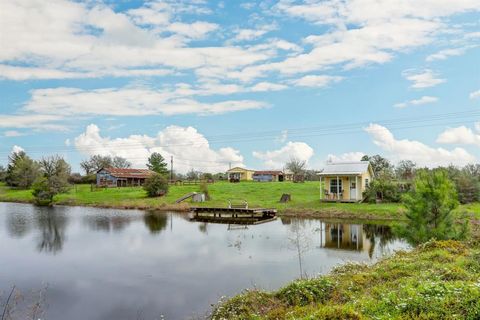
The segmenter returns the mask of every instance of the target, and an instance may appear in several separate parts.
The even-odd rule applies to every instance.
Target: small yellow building
[[[253,181],[253,175],[255,171],[244,168],[238,167],[234,167],[236,168],[229,169],[227,172],[227,176],[229,181],[232,182],[249,181]]]
[[[320,179],[320,197],[321,201],[332,202],[358,202],[362,201],[363,193],[374,178],[374,174],[371,166],[368,161],[358,161],[354,162],[331,162],[326,165],[322,172],[319,173]]]

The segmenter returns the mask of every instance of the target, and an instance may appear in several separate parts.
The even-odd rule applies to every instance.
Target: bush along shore
[[[329,275],[316,278],[296,281],[278,291],[272,293],[256,290],[249,291],[218,304],[211,315],[211,319],[480,319],[480,247],[478,241],[478,225],[474,224],[469,228],[468,217],[459,215],[454,211],[458,206],[458,193],[445,170],[423,171],[418,172],[413,184],[413,188],[404,199],[407,223],[395,226],[411,244],[420,244],[409,252],[400,252],[372,266],[353,264],[348,264],[337,268]],[[440,241],[427,239],[443,239]]]
[[[210,317],[215,320],[224,319],[441,319],[480,319],[480,247],[475,241],[461,242],[452,240],[436,241],[432,240],[421,245],[409,252],[400,252],[371,266],[360,264],[347,264],[333,270],[330,274],[315,278],[295,281],[275,292],[268,292],[260,290],[248,290],[237,296],[221,302],[215,306]]]

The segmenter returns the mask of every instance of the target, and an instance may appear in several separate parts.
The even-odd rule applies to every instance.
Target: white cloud
[[[276,29],[276,25],[270,24],[272,25],[268,25],[258,26],[254,29],[249,29],[245,28],[241,29],[237,29],[235,32],[236,34],[233,40],[233,41],[237,42],[244,41],[249,41],[254,40],[261,37],[267,33],[272,31]]]
[[[22,147],[15,145],[12,148],[11,152],[12,154],[14,153],[18,153],[24,151],[25,151]]]
[[[448,0],[429,1],[399,0],[337,0],[331,1],[309,0],[300,4],[290,1],[281,1],[271,9],[266,2],[258,5],[265,10],[272,9],[278,13],[304,19],[315,24],[326,26],[324,34],[312,34],[302,39],[306,52],[297,44],[280,39],[271,39],[254,46],[243,43],[263,36],[277,26],[267,25],[237,29],[236,39],[243,44],[231,46],[232,41],[225,42],[221,45],[211,45],[217,40],[223,39],[223,30],[215,23],[206,20],[205,15],[196,20],[196,15],[212,14],[207,1],[146,1],[141,6],[122,12],[116,11],[99,1],[76,2],[65,0],[48,1],[34,0],[0,1],[0,28],[3,42],[10,44],[3,47],[0,53],[0,77],[15,80],[119,76],[162,75],[171,72],[190,71],[201,77],[247,81],[266,76],[269,72],[278,72],[281,76],[320,71],[338,66],[347,69],[359,67],[374,63],[386,63],[399,53],[429,44],[449,31],[448,18],[452,15],[469,11],[479,11],[478,0],[461,0],[453,2]],[[208,37],[209,45],[194,41]],[[251,2],[240,6],[249,7],[256,4]],[[289,51],[279,55],[279,50]],[[452,55],[452,51],[443,54]]]
[[[438,52],[427,56],[426,61],[430,62],[438,60],[445,60],[450,57],[463,55],[468,49],[474,47],[472,46],[467,46],[465,47],[457,48],[453,48],[441,50]]]
[[[272,169],[281,168],[291,159],[293,158],[301,160],[304,160],[308,162],[313,155],[314,151],[309,145],[303,142],[291,142],[291,141],[281,148],[277,150],[261,152],[262,151],[254,151],[253,156],[263,161],[265,167],[272,168]]]
[[[477,132],[475,132],[471,129],[464,126],[457,127],[455,128],[451,128],[447,129],[439,135],[437,139],[437,143],[450,144],[456,144],[475,145],[480,146],[480,136],[479,131],[480,127],[478,123],[476,123],[475,126]]]
[[[77,150],[82,154],[86,156],[97,154],[123,157],[132,162],[134,167],[144,168],[150,154],[154,152],[158,152],[167,159],[174,156],[174,171],[184,173],[192,169],[208,172],[222,172],[228,169],[229,165],[236,166],[243,166],[243,158],[239,151],[229,147],[220,148],[219,150],[212,149],[207,139],[193,127],[168,126],[153,137],[146,135],[133,135],[123,138],[111,138],[102,136],[99,128],[94,124],[90,124],[85,131],[74,139],[74,144]]]
[[[442,83],[446,82],[446,80],[438,77],[438,74],[429,69],[427,69],[420,71],[409,69],[410,70],[405,70],[402,74],[406,79],[412,82],[411,88],[421,89],[435,86]]]
[[[107,76],[120,77],[143,76],[163,76],[172,74],[172,70],[162,69],[130,69],[126,70],[120,69],[108,69],[86,72],[82,72],[64,71],[56,69],[29,67],[12,66],[0,64],[0,78],[19,81],[23,80],[40,79],[64,79],[87,78],[97,78]]]
[[[317,0],[305,1],[301,3],[286,0],[279,2],[276,6],[277,11],[295,17],[304,19],[315,24],[330,26],[332,31],[319,35],[312,35],[305,38],[305,42],[314,46],[310,52],[290,58],[278,63],[273,63],[269,65],[270,70],[276,70],[288,74],[321,70],[337,65],[342,65],[347,69],[362,66],[373,63],[381,64],[390,61],[396,53],[401,52],[431,43],[443,32],[447,32],[449,27],[444,21],[446,17],[458,13],[469,11],[479,11],[478,0],[463,0],[454,2],[446,0],[435,1],[395,0],[375,0],[327,1]]]
[[[16,137],[23,136],[24,134],[24,133],[14,130],[9,130],[4,132],[4,137]]]
[[[216,24],[202,21],[198,21],[190,24],[177,22],[176,22],[169,25],[168,30],[181,35],[194,39],[203,39],[209,33],[219,28],[220,27]]]
[[[419,141],[404,139],[400,140],[396,139],[392,133],[386,128],[377,124],[370,124],[365,130],[372,137],[374,144],[378,146],[384,151],[388,153],[390,158],[395,162],[406,159],[411,160],[421,166],[433,167],[438,166],[445,166],[450,164],[463,165],[470,163],[475,162],[476,158],[465,150],[461,148],[455,148],[451,150],[447,150],[443,148],[433,148]]]
[[[116,12],[99,2],[73,2],[65,0],[49,1],[32,0],[14,1],[0,1],[0,28],[2,32],[2,42],[10,44],[0,51],[0,62],[6,65],[12,62],[21,63],[28,66],[17,70],[23,73],[19,76],[6,67],[0,69],[1,77],[10,79],[80,77],[103,76],[121,74],[128,76],[133,76],[147,69],[159,70],[217,68],[225,70],[231,70],[268,59],[273,52],[253,52],[247,48],[228,46],[187,46],[191,40],[200,39],[218,29],[218,25],[204,21],[181,22],[177,19],[184,13],[193,14],[201,12],[207,7],[197,3],[189,5],[173,1],[157,2],[147,2],[142,7],[125,12]]]
[[[288,130],[282,130],[281,133],[280,138],[279,136],[278,140],[280,143],[285,143],[288,138]]]
[[[270,91],[276,91],[283,90],[289,88],[285,85],[281,84],[277,84],[269,82],[260,82],[256,84],[251,88],[251,91],[255,92]]]
[[[349,153],[344,153],[340,155],[329,154],[327,157],[327,162],[341,162],[356,161],[360,161],[365,154],[366,153],[360,152],[347,152]]]
[[[470,99],[475,99],[480,98],[480,90],[476,90],[478,91],[471,92],[469,96]]]
[[[6,114],[0,114],[0,128],[31,128],[37,130],[64,131],[67,129],[65,125],[60,123],[60,121],[64,120],[63,117],[56,115],[34,114],[8,115]]]
[[[343,78],[338,76],[318,75],[308,75],[299,79],[293,80],[292,83],[297,86],[310,87],[316,87],[318,88],[327,86],[332,83],[336,83],[342,80]]]
[[[427,104],[434,103],[438,101],[438,99],[437,97],[429,96],[422,96],[422,97],[418,99],[414,99],[409,101],[404,102],[395,104],[394,107],[401,108],[405,108],[412,105],[422,105]]]
[[[33,89],[31,98],[24,107],[25,111],[44,114],[56,114],[56,117],[82,114],[87,115],[102,115],[137,116],[159,114],[169,115],[186,114],[198,114],[202,115],[217,114],[253,109],[266,108],[266,104],[261,102],[249,100],[230,100],[212,103],[203,103],[189,97],[188,92],[180,94],[170,90],[155,90],[143,87],[110,88],[91,90],[85,90],[77,88],[70,88],[61,87],[50,89]]]

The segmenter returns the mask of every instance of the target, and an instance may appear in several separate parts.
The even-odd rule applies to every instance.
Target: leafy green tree
[[[458,205],[457,193],[454,184],[448,177],[447,171],[443,169],[429,170],[423,169],[418,171],[414,183],[414,188],[410,193],[404,196],[404,203],[407,209],[408,224],[401,230],[412,243],[421,243],[433,238],[441,240],[448,239],[459,239],[465,236],[467,229],[467,223],[460,224],[455,224],[454,220],[453,211]]]
[[[56,156],[42,158],[39,163],[43,175],[48,181],[49,188],[54,194],[63,193],[69,190],[69,180],[71,172],[71,167],[61,156],[55,155]]]
[[[474,177],[478,180],[480,181],[480,164],[467,164],[463,169],[463,171],[469,175]]]
[[[186,178],[188,180],[198,180],[200,176],[200,172],[196,171],[192,168],[188,173],[187,171]]]
[[[53,198],[55,194],[50,188],[48,179],[46,177],[40,176],[42,177],[37,178],[33,184],[32,187],[32,193],[35,198],[35,203],[38,205],[49,205],[53,202]]]
[[[399,202],[401,199],[401,195],[399,191],[399,185],[394,181],[391,178],[380,175],[380,176],[371,181],[369,185],[365,191],[363,195],[366,202],[374,203],[378,200],[386,202]]]
[[[0,166],[0,182],[4,182],[6,178],[6,173],[7,175],[6,169],[2,166]]]
[[[36,200],[37,204],[42,205],[50,205],[53,201],[53,197],[57,194],[67,192],[69,188],[69,182],[71,171],[70,165],[62,158],[58,156],[54,156],[50,157],[46,157],[41,159],[39,163],[41,169],[42,175],[41,177],[37,178],[34,184],[32,193]]]
[[[377,176],[381,174],[392,177],[393,179],[393,171],[394,167],[393,166],[388,159],[385,158],[379,155],[370,156],[366,155],[364,155],[361,160],[364,161],[369,161],[372,167],[373,173],[374,171],[375,176]]]
[[[460,203],[464,204],[476,202],[480,200],[480,183],[478,179],[467,171],[464,168],[454,179],[455,186],[458,193],[458,196]]]
[[[153,197],[162,196],[168,193],[169,186],[168,184],[168,180],[163,175],[156,173],[150,176],[145,182],[143,187],[144,189],[147,193],[149,197]]]
[[[30,188],[35,180],[39,177],[40,173],[39,166],[37,162],[28,157],[24,151],[21,151],[13,153],[9,157],[9,162],[5,179],[6,183],[10,186],[22,189],[26,189]]]
[[[150,170],[163,175],[167,175],[169,171],[167,166],[168,166],[164,158],[160,153],[156,152],[153,152],[148,159],[147,168]]]

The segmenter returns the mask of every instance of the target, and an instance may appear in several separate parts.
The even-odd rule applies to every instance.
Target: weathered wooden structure
[[[142,186],[147,178],[151,176],[155,172],[145,169],[119,168],[103,168],[98,170],[96,174],[96,179],[97,187],[117,187],[138,186]]]
[[[259,208],[241,208],[235,207],[231,208],[209,207],[194,207],[192,210],[194,214],[193,221],[233,224],[256,224],[263,223],[275,220],[277,211],[275,209]]]

